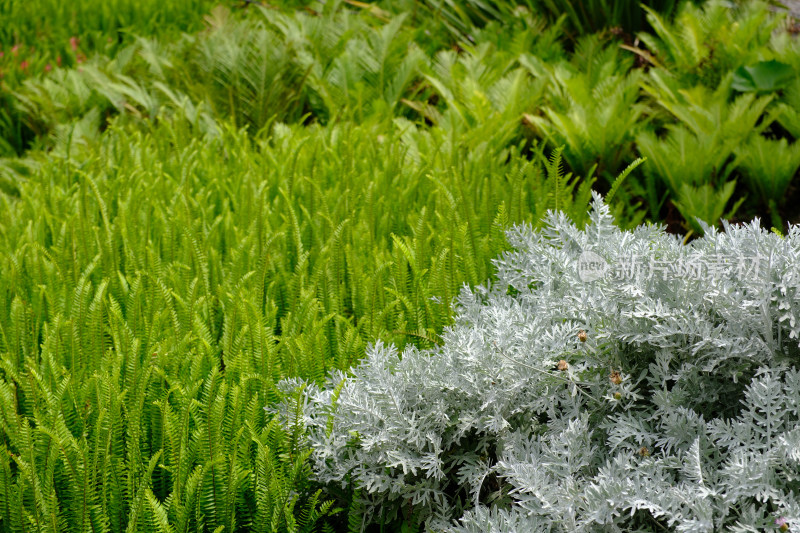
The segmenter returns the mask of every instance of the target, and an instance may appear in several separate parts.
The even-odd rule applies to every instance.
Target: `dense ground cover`
[[[498,257],[496,282],[462,291],[455,325],[445,331],[443,346],[422,351],[410,346],[400,355],[394,347],[378,343],[368,348],[365,360],[348,374],[334,373],[323,388],[310,384],[305,395],[315,475],[332,483],[358,486],[362,491],[365,521],[425,523],[426,530],[455,533],[649,531],[739,532],[793,530],[800,524],[800,312],[798,268],[800,233],[795,225],[785,238],[752,224],[710,232],[687,245],[655,225],[620,232],[598,194],[588,224],[580,230],[562,213],[549,214],[546,227],[536,230],[521,224],[508,234],[515,250]]]
[[[762,217],[780,229],[792,219],[800,133],[800,49],[790,21],[759,3],[686,5],[673,22],[674,3],[654,2],[651,10],[632,10],[627,2],[574,2],[361,4],[357,2],[293,5],[125,2],[75,7],[0,0],[0,18],[15,21],[0,30],[0,375],[0,530],[281,530],[360,527],[360,504],[353,492],[318,486],[308,476],[305,430],[299,418],[264,411],[290,394],[275,385],[288,376],[320,383],[330,371],[350,369],[374,340],[433,349],[454,315],[452,304],[464,283],[474,287],[493,277],[492,259],[508,248],[504,232],[512,223],[538,224],[549,208],[566,211],[580,226],[587,220],[591,187],[605,192],[620,227],[664,220],[674,232],[701,233],[694,216],[715,224],[721,216]]]

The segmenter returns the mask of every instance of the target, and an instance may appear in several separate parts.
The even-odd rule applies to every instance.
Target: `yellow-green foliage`
[[[423,15],[440,2],[382,5],[333,0],[307,9],[286,9],[288,0],[269,7],[230,2],[214,10],[203,0],[188,3],[115,0],[88,15],[94,0],[70,7],[0,0],[0,21],[13,14],[14,24],[0,28],[0,48],[38,38],[35,21],[48,16],[39,52],[5,56],[0,94],[0,530],[185,531],[311,531],[336,510],[307,478],[305,430],[297,412],[288,419],[263,410],[283,396],[274,383],[289,376],[319,382],[331,369],[349,369],[374,339],[431,349],[452,317],[451,303],[464,283],[477,285],[493,275],[491,260],[506,248],[504,230],[513,222],[537,223],[548,209],[562,209],[581,226],[597,173],[622,226],[636,225],[644,200],[654,221],[675,207],[691,225],[695,215],[714,224],[721,214],[766,208],[778,228],[797,167],[794,154],[797,126],[797,83],[780,92],[746,89],[733,78],[752,58],[776,59],[783,69],[799,68],[796,41],[754,30],[753,22],[774,17],[763,6],[742,12],[740,34],[749,44],[744,53],[693,62],[671,36],[682,27],[654,18],[653,54],[619,42],[608,32],[574,41],[564,36],[564,21],[549,26],[527,9],[496,9],[498,17],[464,28],[443,9],[432,21]],[[357,494],[337,494],[350,516],[333,518],[343,527],[364,519]],[[730,18],[716,2],[703,12],[718,36]],[[756,194],[746,205],[733,196],[736,183]],[[63,68],[45,68],[59,50],[66,52]],[[205,30],[181,35],[175,30],[197,28],[205,15]],[[772,162],[766,155],[776,146],[784,156]],[[700,83],[712,78],[722,82],[716,91]],[[651,160],[633,174],[641,155]],[[683,18],[702,13],[685,7]],[[434,35],[443,23],[452,33]]]
[[[0,463],[0,522],[3,528],[100,531],[289,528],[285,520],[310,520],[329,511],[331,504],[312,498],[305,477],[302,424],[282,426],[262,409],[280,397],[274,382],[290,375],[319,381],[331,368],[346,369],[362,356],[366,342],[376,339],[431,347],[451,318],[450,304],[463,283],[478,284],[490,276],[490,259],[506,246],[501,227],[540,216],[549,207],[571,208],[574,196],[555,164],[545,173],[536,152],[531,162],[516,151],[457,143],[442,146],[429,132],[393,122],[308,128],[275,124],[267,138],[252,138],[242,131],[222,128],[216,136],[199,136],[187,122],[178,120],[142,129],[113,127],[96,142],[77,137],[56,150],[28,159],[28,175],[10,174],[13,186],[0,196]],[[585,186],[570,211],[577,215],[586,211]]]

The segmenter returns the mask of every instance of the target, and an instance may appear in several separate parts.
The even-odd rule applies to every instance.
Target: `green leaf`
[[[769,61],[761,61],[750,66],[741,66],[735,71],[732,85],[733,89],[742,92],[755,92],[759,91],[768,92],[772,92],[787,86],[790,81],[798,75],[790,65],[774,60]]]

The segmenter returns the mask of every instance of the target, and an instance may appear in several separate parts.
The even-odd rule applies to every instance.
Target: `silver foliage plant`
[[[507,235],[514,250],[496,260],[497,279],[489,285],[461,292],[456,323],[444,333],[442,347],[427,351],[374,344],[361,364],[347,374],[335,374],[324,387],[306,387],[304,411],[313,451],[311,459],[318,481],[358,488],[374,521],[414,515],[424,520],[428,531],[465,532],[648,531],[800,531],[800,227],[794,226],[785,237],[761,229],[757,222],[741,226],[724,225],[724,233],[707,227],[705,236],[686,245],[657,226],[642,226],[632,231],[619,231],[600,195],[595,195],[589,224],[580,230],[561,213],[550,213],[544,230],[516,227]]]

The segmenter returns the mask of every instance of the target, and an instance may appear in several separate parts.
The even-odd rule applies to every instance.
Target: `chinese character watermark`
[[[712,279],[743,279],[758,276],[761,269],[767,265],[766,258],[759,256],[710,256],[697,254],[666,259],[660,259],[653,256],[628,255],[619,257],[611,264],[598,254],[592,251],[584,251],[579,257],[577,264],[578,275],[582,281],[589,282],[598,280],[605,277],[616,279],[640,279],[644,278],[665,280],[678,278],[691,280]]]

